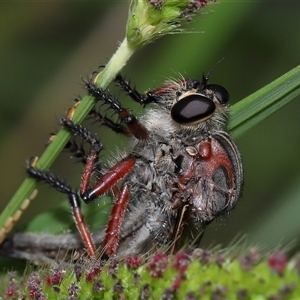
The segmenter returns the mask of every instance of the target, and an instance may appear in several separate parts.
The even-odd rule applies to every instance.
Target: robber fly
[[[147,108],[144,115],[138,119],[107,91],[97,87],[93,75],[84,81],[84,85],[90,95],[102,104],[105,104],[118,115],[120,122],[116,122],[93,110],[90,114],[108,128],[131,139],[131,145],[128,151],[117,155],[119,159],[105,167],[99,162],[99,155],[103,147],[100,141],[84,127],[73,122],[71,113],[61,120],[62,126],[89,143],[92,147],[88,155],[79,151],[85,166],[79,190],[74,190],[50,172],[36,169],[34,160],[29,160],[27,167],[28,174],[51,185],[57,190],[67,195],[80,238],[70,235],[51,238],[57,241],[52,243],[61,249],[85,248],[89,256],[103,256],[135,254],[143,254],[163,249],[173,251],[180,240],[183,229],[188,224],[193,226],[200,234],[213,219],[223,214],[228,214],[235,206],[240,195],[243,181],[243,171],[240,153],[228,133],[224,131],[228,109],[229,94],[225,88],[219,85],[208,83],[209,74],[200,81],[191,79],[169,80],[163,87],[141,94],[119,75],[115,79],[118,85],[135,101],[145,106],[151,103],[153,108]],[[113,206],[106,229],[93,237],[90,232],[81,211],[81,198],[86,204],[106,193],[110,193],[114,196]],[[7,240],[2,247],[16,251],[36,253],[32,250],[37,243],[36,235],[19,234],[18,238]],[[55,251],[46,247],[41,241],[39,253]],[[95,184],[90,182],[95,177]],[[22,240],[23,246],[18,246]],[[50,237],[45,238],[50,241]]]

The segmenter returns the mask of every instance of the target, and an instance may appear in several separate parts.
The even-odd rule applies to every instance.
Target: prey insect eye
[[[224,104],[228,103],[229,99],[229,94],[227,90],[223,87],[219,85],[215,84],[207,84],[205,87],[206,89],[211,90],[215,93],[216,98],[218,99],[221,104]]]
[[[216,108],[214,102],[210,99],[201,95],[197,94],[193,94],[185,97],[175,104],[173,106],[171,110],[171,116],[174,121],[181,124],[188,124],[200,121],[206,119],[213,114]]]

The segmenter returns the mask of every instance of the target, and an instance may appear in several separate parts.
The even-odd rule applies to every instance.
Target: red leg
[[[94,166],[98,160],[99,152],[95,151],[92,149],[86,160],[86,164],[84,170],[81,180],[80,189],[79,188],[80,194],[81,196],[88,188],[92,175],[94,168]]]
[[[107,226],[106,231],[105,237],[103,245],[104,249],[104,254],[109,256],[116,253],[118,245],[120,235],[121,231],[121,227],[129,197],[129,189],[127,185],[124,185],[121,189],[117,196],[110,215],[109,221]]]
[[[87,203],[100,196],[111,189],[115,197],[115,202],[112,209],[107,227],[103,246],[104,250],[104,254],[109,256],[116,253],[118,245],[121,227],[127,204],[129,197],[129,188],[125,185],[119,190],[117,186],[116,187],[117,182],[130,172],[135,165],[136,159],[133,155],[129,155],[129,156],[120,161],[109,170],[97,181],[93,187],[87,190],[80,190],[81,198]],[[94,155],[91,156],[89,160],[88,158],[85,170],[83,175],[81,187],[87,187],[91,176],[91,172],[93,168]],[[83,234],[81,235],[84,239]]]
[[[116,185],[118,181],[128,174],[133,168],[137,159],[133,155],[129,155],[115,165],[109,170],[96,182],[94,186],[86,190],[80,190],[81,196],[84,202],[88,203],[102,195]],[[87,163],[82,180],[82,186],[87,186],[89,182],[92,167],[94,166]]]
[[[80,201],[77,196],[77,194],[73,194],[73,198],[69,194],[69,199],[71,206],[73,217],[78,231],[82,239],[87,251],[90,256],[95,256],[96,252],[96,248],[90,232],[87,224],[85,220],[82,212],[80,206]]]
[[[90,182],[95,165],[97,163],[100,151],[102,150],[102,145],[95,136],[91,135],[89,131],[85,128],[78,124],[74,124],[71,120],[67,119],[63,119],[62,124],[69,130],[75,134],[80,136],[91,144],[92,148],[90,153],[86,159],[86,163],[83,175],[81,180],[80,191],[80,195],[84,202],[88,203],[102,195],[116,185],[119,180],[120,180],[130,172],[135,165],[136,159],[132,154],[128,156],[116,164],[109,170],[90,188],[89,187]]]
[[[112,191],[116,200],[113,207],[108,225],[106,230],[106,234],[104,242],[104,254],[109,255],[116,253],[121,229],[121,226],[129,197],[129,189],[127,186],[123,186],[120,190],[116,184],[129,173],[135,165],[136,159],[132,154],[128,156],[117,163],[110,169],[100,177],[100,178],[93,186],[89,188],[90,181],[102,147],[101,143],[97,139],[97,138],[91,135],[88,130],[79,125],[74,124],[72,121],[67,119],[62,121],[66,128],[91,143],[92,147],[90,154],[86,157],[86,163],[82,178],[79,192],[81,197],[84,202],[88,203],[110,190]],[[78,229],[86,247],[90,255],[94,255],[96,251],[94,244],[84,220],[83,216],[75,200],[73,204],[71,204],[74,218]]]
[[[81,204],[79,196],[77,192],[75,191],[64,182],[51,173],[47,171],[42,171],[35,169],[32,164],[32,160],[29,160],[27,164],[27,172],[33,177],[43,181],[49,184],[54,187],[58,191],[67,195],[72,212],[74,220],[83,242],[89,255],[93,257],[96,253],[96,248],[85,220],[81,210]]]
[[[104,254],[109,256],[116,253],[117,249],[124,215],[129,197],[129,189],[127,185],[123,186],[120,191],[116,185],[118,181],[128,174],[134,167],[136,159],[133,155],[129,155],[129,156],[120,161],[109,170],[97,181],[93,187],[85,191],[81,191],[81,198],[87,203],[100,196],[111,189],[115,197],[115,202],[112,209],[107,227],[103,245],[104,249]],[[86,167],[82,181],[83,182],[82,186],[87,186],[90,178],[91,170],[94,165],[87,162]]]

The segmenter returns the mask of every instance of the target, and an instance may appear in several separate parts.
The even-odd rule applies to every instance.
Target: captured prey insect
[[[118,85],[135,101],[143,105],[153,104],[153,108],[147,108],[145,113],[139,120],[132,114],[115,98],[107,91],[96,86],[92,75],[84,84],[89,94],[102,104],[105,104],[119,116],[120,124],[97,113],[97,117],[103,125],[118,133],[128,136],[131,140],[130,148],[127,153],[118,154],[119,160],[105,168],[99,162],[99,155],[103,147],[99,140],[81,125],[74,124],[70,115],[60,121],[64,127],[91,144],[90,154],[81,153],[85,166],[79,191],[74,190],[51,173],[36,169],[32,160],[28,162],[27,171],[29,175],[46,182],[62,193],[67,194],[75,222],[87,253],[91,256],[120,254],[120,255],[149,253],[161,249],[175,251],[175,247],[180,239],[184,227],[192,225],[201,234],[209,223],[215,218],[223,214],[228,214],[235,206],[240,195],[243,181],[243,170],[239,151],[229,135],[224,131],[228,108],[229,93],[220,85],[208,83],[209,74],[200,81],[191,79],[170,80],[163,87],[141,94],[119,75],[115,79]],[[114,199],[112,211],[105,231],[101,235],[101,249],[97,248],[80,209],[82,199],[86,204],[106,193],[112,193]],[[96,177],[95,183],[91,184],[92,177]]]

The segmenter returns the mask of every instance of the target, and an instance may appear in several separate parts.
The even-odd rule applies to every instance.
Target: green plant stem
[[[98,77],[96,82],[99,87],[105,89],[113,79],[122,69],[135,50],[129,46],[126,39],[123,40],[118,49],[107,64],[104,69]],[[29,197],[37,185],[37,180],[28,177],[23,182],[1,214],[0,217],[0,231],[4,226],[8,218],[14,216],[19,209],[25,199]],[[63,149],[71,136],[70,132],[63,128],[62,127],[55,138],[40,157],[37,163],[36,167],[41,170],[47,170],[52,164]],[[85,95],[76,109],[73,119],[73,123],[81,123],[86,117],[95,104],[94,98],[88,95]]]

